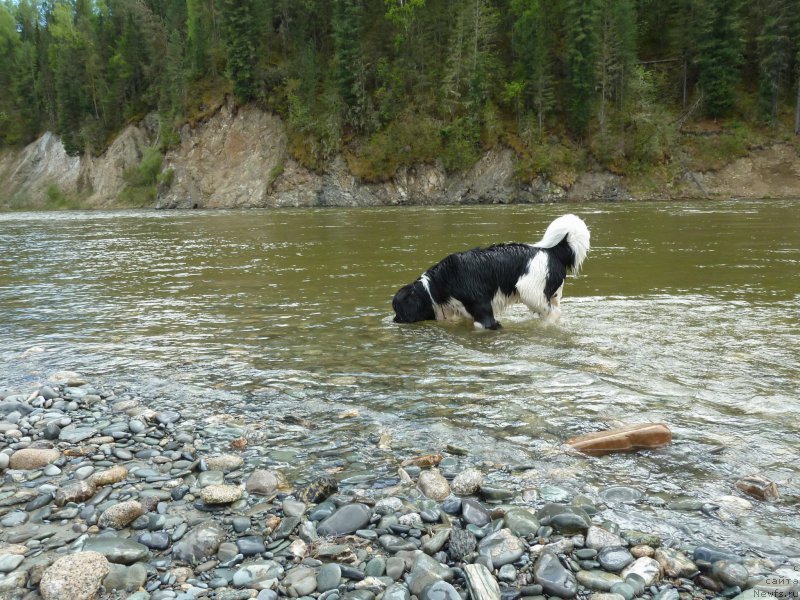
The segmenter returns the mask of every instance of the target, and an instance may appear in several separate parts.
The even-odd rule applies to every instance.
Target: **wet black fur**
[[[408,323],[435,319],[431,295],[437,304],[445,304],[452,298],[460,301],[475,321],[489,329],[501,328],[494,316],[491,302],[498,290],[508,297],[515,293],[518,281],[528,272],[531,259],[539,252],[548,253],[548,272],[543,292],[546,298],[551,298],[565,280],[568,271],[574,268],[575,256],[565,237],[561,242],[552,248],[538,248],[527,244],[513,243],[500,244],[452,254],[430,268],[425,273],[429,278],[430,297],[423,284],[421,278],[401,288],[395,295],[392,304],[395,312],[394,323]]]

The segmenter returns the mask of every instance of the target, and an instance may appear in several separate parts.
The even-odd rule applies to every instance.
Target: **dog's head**
[[[407,285],[401,288],[395,295],[393,299],[392,305],[395,312],[394,322],[399,323],[409,323],[427,320],[435,320],[435,315],[431,298],[421,281],[418,280],[413,283]]]

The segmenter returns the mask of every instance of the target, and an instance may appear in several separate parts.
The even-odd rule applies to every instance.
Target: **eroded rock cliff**
[[[210,119],[193,127],[183,126],[179,144],[165,154],[162,169],[166,183],[159,185],[156,208],[219,208],[392,205],[411,204],[458,204],[638,199],[629,191],[624,178],[600,170],[581,174],[566,188],[542,178],[530,183],[520,183],[515,176],[516,154],[510,149],[501,147],[487,152],[466,174],[448,174],[440,164],[421,164],[400,168],[392,179],[383,183],[366,183],[353,176],[341,155],[332,158],[321,173],[305,168],[289,155],[286,130],[280,118],[251,106],[237,109],[229,103]],[[126,185],[124,173],[138,165],[146,149],[157,143],[155,119],[128,126],[101,156],[69,157],[57,137],[48,133],[22,150],[0,152],[0,207],[33,208],[47,206],[47,198],[59,194],[77,199],[82,207],[109,208],[122,206],[121,193]],[[690,173],[654,195],[661,198],[722,197],[800,197],[800,157],[794,145],[776,144],[710,173]]]

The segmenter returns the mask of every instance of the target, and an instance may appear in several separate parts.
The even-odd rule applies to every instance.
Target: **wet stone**
[[[585,544],[588,548],[598,550],[609,546],[618,547],[625,545],[625,541],[619,536],[603,528],[595,526],[591,526],[587,531],[585,539]]]
[[[449,484],[439,470],[434,468],[420,473],[418,480],[418,487],[426,497],[437,501],[441,501],[447,498],[451,492]]]
[[[740,563],[727,560],[721,560],[713,563],[712,569],[712,573],[725,587],[737,587],[744,588],[748,581],[749,573],[746,567]]]
[[[445,581],[437,581],[425,587],[419,596],[420,600],[462,600],[461,597],[455,588],[449,583]]]
[[[289,536],[301,521],[298,517],[284,517],[281,521],[277,528],[273,531],[272,536],[275,540],[283,539]]]
[[[541,525],[550,526],[560,533],[567,534],[579,533],[587,530],[591,525],[591,520],[587,513],[580,508],[556,504],[547,504],[538,511],[536,515]]]
[[[468,496],[477,493],[483,481],[483,474],[479,471],[475,469],[466,469],[454,477],[452,484],[452,492],[459,496]]]
[[[216,553],[221,544],[225,539],[225,532],[216,525],[207,523],[198,526],[190,531],[177,543],[173,546],[173,556],[178,560],[190,564],[197,564]]]
[[[655,551],[654,557],[665,574],[672,578],[686,577],[687,578],[694,576],[698,572],[697,565],[682,553],[677,550],[669,548],[660,548]]]
[[[389,534],[379,535],[378,542],[387,552],[394,553],[402,551],[416,550],[416,545],[410,541],[401,537]]]
[[[462,500],[462,517],[466,523],[482,527],[491,522],[491,517],[486,509],[477,500],[470,498],[466,498]]]
[[[448,544],[448,554],[452,560],[458,562],[462,561],[465,557],[474,552],[477,546],[477,540],[474,534],[469,531],[460,529],[453,529],[449,537]]]
[[[335,563],[328,563],[319,568],[317,575],[317,584],[316,588],[318,592],[323,592],[335,589],[338,587],[341,579],[341,567]]]
[[[525,547],[521,540],[508,529],[502,529],[485,537],[478,545],[479,553],[490,558],[494,567],[497,568],[507,564],[512,563],[519,559],[525,551]]]
[[[144,559],[149,556],[149,551],[147,547],[132,540],[115,536],[105,536],[105,535],[88,539],[84,544],[83,550],[96,552],[105,556],[109,562],[124,564],[129,565]]]
[[[290,571],[282,581],[282,585],[290,597],[300,597],[309,595],[316,590],[317,582],[316,576],[314,570],[306,567],[299,567]]]
[[[645,586],[651,585],[658,580],[661,572],[661,568],[658,562],[651,558],[645,557],[637,559],[621,572],[621,576],[626,580],[630,574],[635,574],[642,578]]]
[[[514,508],[506,512],[504,519],[505,526],[511,530],[516,536],[525,536],[535,534],[541,525],[535,515],[529,511],[523,508]]]
[[[372,515],[372,509],[362,504],[354,503],[342,506],[330,516],[320,522],[317,528],[317,534],[325,536],[332,536],[350,534],[366,526],[369,522]]]
[[[175,411],[168,410],[156,413],[155,420],[160,424],[164,425],[176,422],[180,419],[181,415],[179,412]]]
[[[252,556],[266,552],[266,548],[263,537],[259,536],[245,536],[247,537],[242,537],[236,540],[236,545],[239,553],[246,557]]]
[[[598,591],[607,592],[611,590],[612,586],[618,583],[623,583],[622,578],[614,574],[599,570],[582,570],[577,572],[576,577],[578,583],[586,588]]]
[[[151,549],[158,550],[166,550],[170,544],[170,538],[168,533],[161,531],[155,532],[146,532],[139,536],[138,542]]]
[[[558,596],[564,598],[573,598],[577,593],[577,581],[574,575],[563,566],[556,555],[550,552],[544,552],[537,560],[534,566],[534,579],[536,583],[542,586],[544,592],[550,595]]]
[[[597,555],[597,560],[604,570],[614,573],[617,573],[634,561],[634,557],[626,548],[619,546],[605,546]]]

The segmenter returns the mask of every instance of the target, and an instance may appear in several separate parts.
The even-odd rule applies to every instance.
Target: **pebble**
[[[431,469],[421,472],[418,479],[418,486],[420,490],[427,497],[433,500],[441,501],[447,498],[451,492],[450,485],[438,469]]]
[[[335,589],[338,587],[341,577],[341,569],[339,565],[335,563],[327,563],[321,567],[317,573],[317,583],[316,588],[318,592],[323,592]]]
[[[536,561],[533,572],[535,582],[542,586],[545,593],[563,598],[573,598],[577,593],[577,581],[575,575],[566,569],[561,563],[556,555],[550,552],[544,552]]]
[[[25,448],[16,451],[12,454],[8,465],[11,469],[26,470],[33,470],[42,468],[60,459],[61,457],[61,452],[55,449],[35,448]]]
[[[317,527],[317,534],[324,536],[334,536],[350,534],[362,528],[369,523],[372,515],[372,510],[364,504],[352,503],[341,507],[328,517],[319,523]]]
[[[44,571],[39,586],[39,591],[45,600],[82,600],[95,598],[102,584],[103,580],[110,570],[109,561],[102,555],[95,552],[78,552],[59,558]]]
[[[641,577],[645,586],[652,585],[659,577],[661,573],[661,567],[657,561],[648,557],[643,557],[637,559],[621,572],[622,579],[627,579],[630,574],[634,574]]]
[[[142,600],[211,598],[276,600],[284,596],[334,600],[436,600],[518,600],[543,596],[576,597],[598,600],[631,600],[638,595],[659,600],[717,595],[730,597],[776,567],[757,566],[732,553],[700,543],[690,554],[685,547],[663,548],[659,537],[646,531],[621,530],[613,522],[600,520],[608,504],[616,512],[645,498],[636,488],[617,486],[580,493],[551,484],[520,490],[511,483],[513,470],[487,462],[467,466],[472,457],[445,456],[434,469],[411,465],[403,469],[373,470],[357,443],[325,439],[315,433],[268,448],[257,440],[270,426],[254,432],[225,419],[207,421],[158,406],[158,399],[137,397],[121,387],[99,390],[53,384],[48,391],[18,396],[0,430],[8,446],[0,454],[0,468],[10,467],[0,488],[0,522],[4,544],[0,552],[0,597],[10,589],[45,595],[43,575],[64,558],[95,555],[101,566],[75,598],[90,598],[101,593]],[[733,496],[714,499],[718,512],[760,528],[752,502]],[[336,477],[322,470],[303,473],[293,489],[277,464],[293,473],[305,455],[324,457],[325,469],[336,466]],[[707,504],[682,496],[677,500],[647,498],[647,505],[701,511]],[[63,589],[57,597],[71,598]]]
[[[208,504],[230,504],[240,499],[243,495],[243,491],[239,486],[223,484],[212,484],[203,488],[200,495],[202,500]]]
[[[102,513],[98,521],[99,527],[118,529],[123,529],[129,525],[137,518],[143,514],[144,510],[140,502],[131,500],[111,506]]]
[[[452,492],[459,496],[469,496],[477,493],[483,481],[483,474],[476,469],[466,469],[454,477],[452,484]]]
[[[462,508],[462,517],[466,523],[482,527],[491,522],[491,517],[488,511],[484,508],[482,504],[476,500],[471,498],[466,498],[462,500],[461,510]]]
[[[602,568],[613,573],[617,573],[634,561],[634,557],[628,549],[621,546],[605,546],[597,553],[597,560]]]

